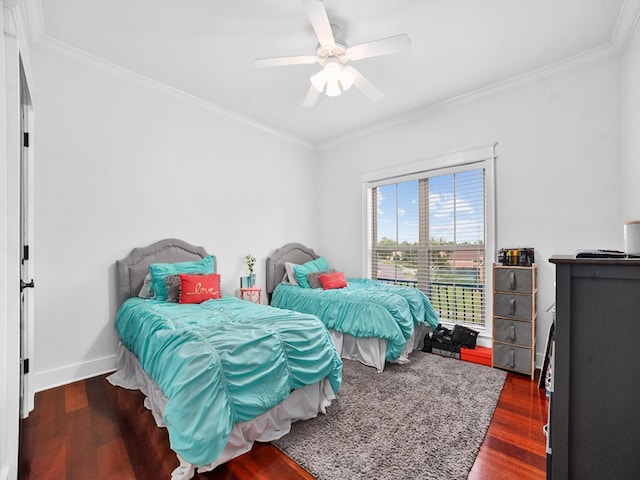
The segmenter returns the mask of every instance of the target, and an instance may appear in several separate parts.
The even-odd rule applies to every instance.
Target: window
[[[492,163],[481,161],[407,174],[367,183],[369,216],[369,264],[371,277],[380,281],[418,288],[426,293],[443,322],[466,323],[486,327],[487,294],[486,275],[493,253],[493,227],[492,202],[493,174]]]

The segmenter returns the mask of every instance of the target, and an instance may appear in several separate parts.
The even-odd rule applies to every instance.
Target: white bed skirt
[[[206,472],[244,453],[250,451],[255,441],[269,442],[280,438],[288,433],[294,421],[312,418],[321,413],[325,413],[327,408],[336,397],[327,379],[320,382],[295,390],[282,402],[267,412],[252,420],[235,424],[228,441],[221,455],[211,464],[204,466],[197,466],[187,463],[177,455],[180,465],[173,472],[171,478],[175,480],[189,479],[194,477],[196,467],[199,472]],[[106,379],[113,385],[133,390],[140,390],[145,396],[144,406],[151,411],[158,426],[165,427],[162,418],[167,399],[158,386],[143,370],[136,356],[120,343],[117,350],[117,371]]]
[[[368,337],[356,337],[329,329],[340,357],[345,359],[356,360],[365,365],[376,368],[379,373],[384,370],[387,347],[387,340],[383,339]],[[416,326],[412,335],[407,341],[400,357],[392,363],[404,364],[410,362],[408,355],[414,350],[423,348],[424,338],[430,327],[424,323]]]

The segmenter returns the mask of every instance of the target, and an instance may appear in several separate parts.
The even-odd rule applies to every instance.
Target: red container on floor
[[[492,356],[491,348],[479,346],[477,346],[473,349],[471,349],[462,347],[460,350],[460,359],[466,361],[483,365],[491,366],[491,354]]]

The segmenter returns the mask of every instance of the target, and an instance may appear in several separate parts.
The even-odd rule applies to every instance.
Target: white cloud
[[[446,193],[442,195],[435,193],[429,195],[429,208],[436,218],[446,218],[452,215],[454,211],[458,214],[470,214],[474,212],[474,209],[470,202],[467,201],[459,196],[457,198],[451,193]],[[455,204],[455,211],[454,208],[454,202]]]

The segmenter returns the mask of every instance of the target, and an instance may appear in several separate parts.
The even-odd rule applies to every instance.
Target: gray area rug
[[[354,361],[344,360],[342,388],[337,398],[327,410],[327,414],[313,419],[294,423],[289,434],[273,443],[320,480],[353,480],[466,479],[485,436],[506,377],[506,372],[488,367],[417,351],[411,354],[411,363],[403,365],[387,364],[383,373]]]

